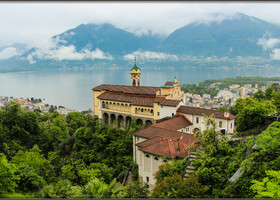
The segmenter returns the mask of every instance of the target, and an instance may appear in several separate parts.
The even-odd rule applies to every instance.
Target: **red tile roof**
[[[236,117],[236,116],[229,113],[229,117],[225,117],[223,111],[212,110],[210,109],[205,109],[196,107],[186,106],[181,106],[177,109],[177,113],[189,114],[196,115],[200,115],[202,116],[204,114],[208,116],[211,116],[209,115],[214,114],[215,118],[224,119],[229,119],[229,120],[237,118]]]
[[[186,148],[196,140],[192,134],[188,134],[180,138],[181,137],[169,138],[161,137],[157,136],[150,139],[137,144],[135,144],[141,148],[138,150],[148,153],[159,156],[162,156],[170,159],[173,158],[184,158],[188,155],[187,154]],[[188,136],[191,135],[191,137]]]
[[[106,92],[96,97],[99,99],[103,100],[107,100],[118,101],[131,103],[133,105],[137,105],[144,106],[153,107],[154,101],[155,98],[152,98],[148,96],[137,96],[135,95],[133,96],[120,93],[116,93]]]
[[[192,122],[183,115],[176,114],[174,118],[161,122],[160,122],[152,125],[150,126],[164,128],[174,130],[178,130],[185,127],[192,125]]]
[[[173,137],[179,136],[179,137],[185,134],[187,134],[186,133],[173,130],[164,128],[156,127],[152,126],[150,126],[144,129],[141,129],[132,134],[133,135],[149,139],[153,137],[158,136],[170,138],[175,138]]]
[[[166,99],[162,97],[158,97],[155,99],[155,103],[156,102],[160,103],[160,105],[167,106],[175,107],[181,102],[180,100],[176,100]]]
[[[136,86],[118,85],[102,84],[92,89],[94,91],[99,91],[104,90],[114,92],[118,92],[128,94],[138,94],[151,95],[156,96],[156,91],[160,90],[160,87],[141,86]]]
[[[171,81],[167,81],[164,86],[173,86],[173,82]]]
[[[128,102],[134,105],[144,106],[153,107],[154,102],[161,104],[159,105],[175,107],[179,104],[180,100],[165,100],[164,97],[159,97],[155,98],[154,96],[145,95],[129,94],[109,92],[105,92],[100,95],[96,98],[103,100],[119,101],[124,102]]]
[[[183,158],[187,156],[186,147],[192,144],[196,139],[193,134],[177,131],[178,129],[192,125],[192,124],[185,116],[181,115],[176,115],[174,118],[152,125],[144,129],[139,130],[132,135],[136,136],[146,138],[148,139],[136,144],[136,146],[139,146],[141,151],[159,156],[163,156],[167,158]]]

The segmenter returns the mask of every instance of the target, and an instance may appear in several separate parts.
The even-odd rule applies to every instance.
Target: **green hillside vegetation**
[[[89,114],[74,112],[64,117],[55,111],[50,114],[24,110],[15,102],[11,102],[0,111],[0,197],[18,198],[82,198],[144,198],[148,196],[147,186],[138,182],[137,167],[133,161],[133,150],[132,133],[139,128],[133,120],[130,130],[115,129],[108,127],[100,128],[98,120]],[[157,182],[154,190],[150,195],[156,198],[181,198],[214,197],[254,198],[265,197],[279,198],[280,144],[280,122],[275,121],[275,112],[280,111],[280,94],[279,85],[274,84],[263,93],[260,89],[254,96],[249,98],[239,99],[230,111],[236,115],[237,136],[246,136],[241,141],[230,141],[216,131],[213,116],[208,118],[208,129],[201,133],[196,133],[197,141],[188,150],[197,150],[197,159],[190,164],[197,168],[194,174],[185,179],[185,174],[187,159],[174,161],[172,165],[168,163],[161,166],[155,176]],[[128,186],[121,186],[127,169],[132,172],[133,180]],[[241,166],[243,173],[236,181],[230,184],[228,181]],[[260,151],[252,151],[252,147],[256,144]]]
[[[240,198],[280,198],[280,178],[279,174],[280,170],[280,122],[276,121],[272,123],[272,119],[269,115],[279,110],[280,91],[277,85],[268,88],[264,94],[260,90],[252,98],[239,99],[237,103],[230,109],[236,113],[237,136],[241,133],[246,136],[243,140],[233,141],[229,141],[226,137],[222,137],[219,133],[214,130],[216,126],[213,120],[213,116],[208,118],[209,122],[208,129],[201,133],[196,133],[197,141],[187,149],[192,151],[197,150],[197,159],[190,164],[197,168],[194,174],[186,178],[185,177],[186,164],[187,160],[176,161],[171,164],[162,165],[155,176],[157,180],[152,196],[159,198],[189,198],[204,197],[219,198],[223,197]],[[229,180],[240,167],[244,173],[233,183],[229,183]],[[252,147],[256,144],[260,151],[252,151]],[[259,135],[252,135],[256,130]]]
[[[137,180],[137,168],[133,162],[132,151],[132,133],[138,129],[134,122],[129,130],[119,130],[108,127],[101,128],[92,115],[75,112],[71,113],[64,117],[57,113],[56,111],[51,114],[34,111],[28,111],[21,109],[19,104],[15,102],[11,102],[0,111],[0,197],[28,197],[61,198],[70,197],[74,198],[79,197],[84,197],[88,198],[95,197],[147,197],[147,188],[134,181],[130,186],[122,187],[121,184],[125,175],[125,170],[129,169],[134,175],[134,180]],[[136,187],[140,190],[132,194]]]

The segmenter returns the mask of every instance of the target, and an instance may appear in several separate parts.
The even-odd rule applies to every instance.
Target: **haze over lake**
[[[124,70],[114,70],[90,70],[68,71],[49,71],[27,72],[0,73],[0,96],[6,96],[21,97],[25,98],[30,97],[45,99],[43,102],[59,106],[59,105],[75,109],[79,111],[88,110],[89,108],[93,109],[93,97],[92,88],[102,84],[109,84],[130,85],[130,69]],[[280,70],[276,70],[272,71],[268,70],[249,70],[249,69],[240,71],[234,70],[202,70],[196,69],[180,70],[152,70],[142,69],[141,80],[142,86],[161,86],[167,81],[172,81],[175,75],[178,79],[179,83],[196,83],[208,79],[217,79],[240,76],[262,76],[273,77],[280,76]]]

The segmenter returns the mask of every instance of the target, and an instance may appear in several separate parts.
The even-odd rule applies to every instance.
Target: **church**
[[[92,89],[93,91],[94,115],[101,120],[103,126],[111,126],[115,128],[126,128],[130,126],[132,118],[136,119],[137,124],[146,125],[151,125],[163,118],[173,116],[176,114],[176,110],[182,105],[184,105],[184,94],[175,76],[174,81],[167,81],[162,87],[145,86],[141,86],[141,69],[137,66],[135,57],[135,62],[133,67],[130,71],[131,81],[131,85],[118,85],[102,84]]]
[[[137,124],[144,125],[151,125],[146,128],[141,129],[133,133],[133,157],[138,166],[139,176],[143,182],[147,183],[150,188],[154,188],[156,181],[153,175],[158,169],[160,165],[166,162],[172,162],[173,159],[182,159],[188,156],[187,147],[197,140],[194,134],[195,130],[204,131],[206,128],[204,116],[214,115],[217,126],[216,130],[229,137],[234,131],[234,124],[235,116],[227,112],[184,106],[184,93],[181,89],[176,76],[173,81],[167,81],[162,87],[141,86],[141,69],[137,66],[135,58],[134,66],[130,69],[131,85],[114,85],[102,84],[92,89],[93,91],[94,111],[95,117],[100,119],[103,126],[110,126],[116,128],[129,128],[132,119],[134,118]]]

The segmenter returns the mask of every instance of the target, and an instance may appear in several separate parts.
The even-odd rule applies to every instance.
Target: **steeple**
[[[135,57],[135,62],[133,68],[132,67],[130,71],[131,77],[131,85],[134,86],[140,86],[141,84],[141,69],[137,66],[136,59],[136,55]]]
[[[178,81],[176,77],[176,75],[173,82],[175,84],[179,83],[178,82]]]

